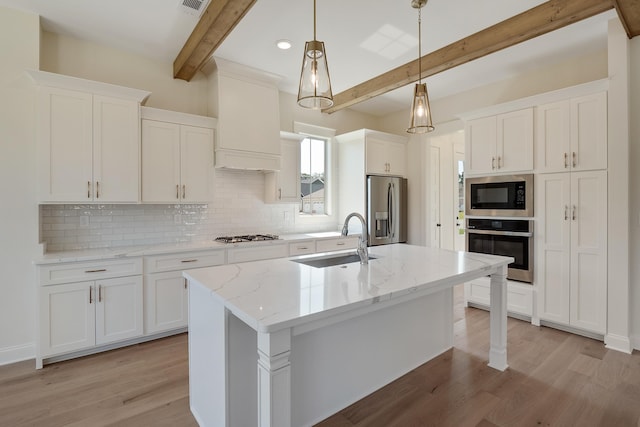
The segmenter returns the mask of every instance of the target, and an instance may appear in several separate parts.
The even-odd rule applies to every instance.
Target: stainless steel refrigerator
[[[367,176],[367,219],[369,238],[369,246],[405,242],[407,238],[407,180],[401,177],[379,176]]]

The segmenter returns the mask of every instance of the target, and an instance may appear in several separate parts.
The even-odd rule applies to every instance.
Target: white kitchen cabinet
[[[265,203],[299,203],[301,198],[300,187],[300,143],[304,136],[297,134],[293,134],[281,132],[281,169],[278,171],[265,172]]]
[[[147,92],[38,71],[30,71],[29,75],[39,84],[37,115],[38,165],[38,198],[40,202],[70,202],[133,203],[139,201],[140,141],[139,122],[139,105],[150,94]]]
[[[536,148],[537,170],[542,173],[607,169],[607,92],[599,92],[594,94],[538,106],[536,110]]]
[[[260,170],[280,170],[280,136],[279,95],[276,77],[226,61],[220,58],[215,58],[217,68],[216,76],[219,125],[215,149],[216,153],[215,167]]]
[[[150,256],[144,257],[144,294],[145,334],[147,335],[184,328],[187,326],[188,316],[187,282],[182,275],[182,271],[197,268],[221,265],[225,263],[225,250],[210,250],[206,251]]]
[[[366,174],[385,175],[406,176],[407,172],[406,145],[406,138],[384,135],[381,137],[374,134],[365,137]]]
[[[44,264],[38,266],[39,300],[38,344],[36,354],[36,367],[42,367],[43,359],[55,356],[66,356],[79,351],[90,352],[99,347],[143,336],[143,313],[142,258],[125,258],[108,260]]]
[[[316,249],[316,240],[301,240],[294,243],[289,243],[289,256],[294,256],[310,254],[315,253]]]
[[[206,202],[210,200],[209,187],[213,169],[213,145],[215,121],[210,118],[163,111],[144,107],[142,111],[142,201],[152,203],[189,203]],[[185,123],[198,123],[201,127]]]
[[[507,310],[510,315],[517,315],[521,316],[532,317],[533,309],[533,286],[530,284],[507,280]],[[490,305],[490,281],[489,277],[483,277],[464,284],[465,288],[464,296],[466,305],[476,305],[482,308],[488,309]]]
[[[538,196],[536,202],[538,222],[536,244],[538,254],[536,258],[536,281],[538,289],[538,314],[540,319],[594,333],[602,334],[606,333],[607,289],[607,171],[539,174],[536,186]]]
[[[141,336],[143,332],[142,279],[139,275],[60,284],[40,286],[40,301],[39,344],[37,357],[41,364],[42,358],[60,355]],[[95,269],[100,271],[102,266],[98,264]]]
[[[533,108],[525,109],[487,117],[470,120],[465,124],[465,152],[467,161],[466,172],[471,175],[482,175],[494,173],[503,173],[533,170]]]

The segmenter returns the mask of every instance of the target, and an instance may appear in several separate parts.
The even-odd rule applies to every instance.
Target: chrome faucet
[[[342,236],[347,236],[348,232],[348,224],[351,218],[355,216],[360,220],[362,227],[362,232],[360,238],[358,242],[357,253],[359,255],[361,264],[368,264],[368,231],[366,222],[363,216],[356,212],[348,214],[345,220],[342,230]]]

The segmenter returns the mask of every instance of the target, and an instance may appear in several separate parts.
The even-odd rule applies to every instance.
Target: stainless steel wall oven
[[[533,220],[486,218],[468,218],[466,232],[467,240],[467,251],[513,257],[516,261],[508,266],[508,279],[531,283],[533,282]]]

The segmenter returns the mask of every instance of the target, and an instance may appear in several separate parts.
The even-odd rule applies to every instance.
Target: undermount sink
[[[296,259],[292,260],[292,261],[300,263],[314,267],[319,268],[345,264],[357,262],[360,262],[360,256],[356,253],[351,253],[347,254],[342,254],[334,256],[323,256],[306,258]],[[376,259],[376,257],[369,255],[368,260]]]

